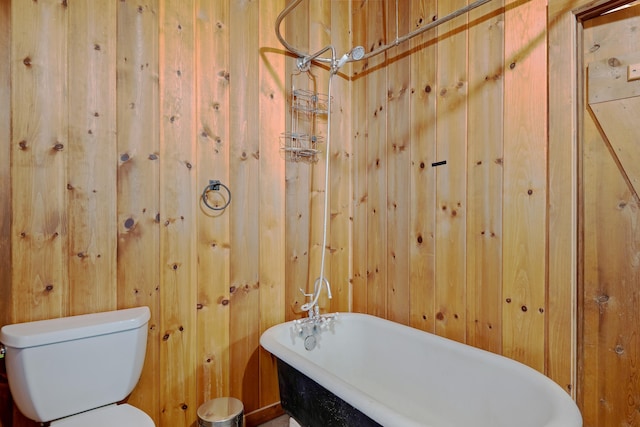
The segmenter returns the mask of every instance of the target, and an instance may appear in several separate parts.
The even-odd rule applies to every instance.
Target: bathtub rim
[[[393,410],[383,402],[368,394],[363,390],[348,383],[319,365],[302,356],[278,341],[278,335],[283,331],[288,334],[295,321],[289,321],[272,326],[263,333],[260,338],[260,345],[270,353],[296,369],[383,425],[393,425],[401,421],[403,426],[428,426]],[[351,318],[363,318],[371,322],[385,325],[398,330],[406,327],[405,333],[414,334],[427,334],[428,338],[450,348],[457,348],[461,346],[476,354],[482,359],[494,359],[506,363],[508,368],[525,373],[534,374],[531,379],[538,384],[543,384],[552,394],[551,399],[553,403],[551,410],[554,417],[542,427],[555,427],[582,426],[582,417],[578,408],[571,396],[556,383],[544,374],[522,363],[510,358],[459,342],[428,332],[373,315],[358,313],[341,312],[337,314],[341,321]]]
[[[277,340],[276,334],[284,329],[288,332],[290,327],[294,326],[294,321],[289,321],[272,326],[263,333],[260,338],[260,345],[271,354],[296,369],[340,398],[353,406],[380,424],[387,425],[401,421],[403,426],[410,427],[429,427],[390,408],[383,402],[374,398],[362,390],[348,383],[339,377],[307,359],[299,355]],[[341,313],[335,313],[342,319],[354,316],[366,316],[376,319],[385,320],[374,316],[357,313]]]

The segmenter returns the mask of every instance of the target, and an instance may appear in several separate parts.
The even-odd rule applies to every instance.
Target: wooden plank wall
[[[0,249],[0,283],[11,284],[11,247],[10,243],[11,225],[11,188],[9,184],[11,175],[10,168],[10,145],[2,142],[10,140],[11,115],[9,114],[11,102],[10,94],[11,64],[9,60],[11,49],[11,2],[5,1],[0,3],[0,28],[7,29],[0,32],[0,83],[0,123],[0,184],[0,198],[5,201],[0,207]],[[0,363],[0,426],[4,427],[13,425],[13,411],[9,388],[6,375],[5,363]],[[10,322],[11,310],[11,290],[9,285],[0,286],[0,324],[6,324]]]
[[[279,150],[279,134],[289,126],[286,103],[295,62],[273,37],[273,22],[286,1],[166,1],[74,2],[42,0],[0,2],[0,101],[3,113],[0,126],[0,171],[2,199],[0,259],[11,264],[0,270],[0,324],[138,305],[151,306],[148,352],[143,376],[130,401],[150,413],[160,426],[191,425],[198,404],[214,396],[231,395],[243,399],[248,414],[276,402],[272,359],[258,350],[258,335],[271,324],[296,317],[303,299],[297,289],[312,287],[320,252],[328,249],[334,300],[323,300],[324,309],[370,312],[514,357],[544,371],[567,389],[573,388],[573,345],[575,228],[573,146],[576,125],[573,116],[575,73],[570,53],[576,47],[573,10],[605,1],[577,0],[545,1],[494,1],[381,56],[346,66],[334,82],[330,244],[319,249],[318,201],[322,199],[325,153],[316,164],[286,162]],[[289,42],[311,52],[331,41],[341,53],[358,44],[369,51],[395,37],[395,2],[388,0],[302,3],[283,26]],[[402,29],[414,29],[467,2],[399,1],[398,21]],[[200,193],[212,178],[229,185],[234,197],[228,209],[214,213],[200,203]],[[327,80],[326,69],[314,68],[322,93]]]
[[[640,354],[640,344],[637,339],[640,317],[637,310],[640,269],[636,260],[640,234],[638,228],[638,195],[634,186],[632,170],[637,164],[629,165],[628,161],[634,156],[619,150],[619,145],[626,137],[637,133],[636,115],[632,114],[634,97],[633,82],[626,82],[627,62],[624,58],[637,58],[640,51],[640,40],[637,36],[637,29],[640,22],[640,6],[636,5],[630,8],[585,21],[582,51],[584,58],[584,94],[588,94],[589,105],[585,104],[583,154],[584,270],[582,333],[583,340],[581,380],[577,398],[583,408],[584,426],[607,425],[639,425],[640,415],[637,409],[640,388],[637,375],[637,361]],[[616,69],[624,72],[620,84],[628,85],[622,96],[614,96]],[[595,94],[612,96],[599,105],[594,99]],[[614,116],[602,112],[617,103],[619,108]],[[607,78],[598,81],[596,68],[604,68]]]
[[[116,156],[117,168],[117,278],[116,287],[118,307],[145,305],[150,306],[151,314],[147,351],[143,373],[136,391],[130,398],[132,404],[144,410],[157,420],[160,413],[161,377],[155,373],[160,369],[160,341],[163,336],[160,326],[160,224],[160,195],[159,179],[160,169],[159,87],[158,83],[159,63],[157,1],[149,0],[141,3],[124,2],[118,3],[117,14],[116,80],[117,148]]]
[[[9,237],[11,233],[11,203],[4,202],[0,208],[0,236],[7,236],[0,238],[0,283],[11,283],[11,247]],[[11,115],[6,113],[11,109],[11,62],[3,59],[0,63],[0,111],[4,112],[0,116],[0,141],[9,141],[11,134]],[[0,2],[0,27],[8,30],[0,32],[0,58],[6,59],[10,58],[11,46],[10,30],[11,26],[11,2]],[[0,199],[7,201],[11,201],[11,188],[9,184],[11,175],[10,166],[10,145],[6,142],[0,144],[0,182],[4,184],[0,186]],[[6,285],[0,288],[0,323],[5,324],[10,322],[11,304],[11,287]]]
[[[547,374],[567,353],[555,351],[557,341],[569,344],[561,350],[571,352],[571,324],[562,315],[573,306],[572,281],[557,283],[548,276],[550,237],[549,185],[547,75],[548,30],[546,1],[493,1],[412,40],[409,50],[395,48],[354,66],[353,89],[354,172],[353,309],[382,316],[515,358]],[[353,12],[353,45],[362,44],[370,51],[394,40],[396,23],[394,1],[374,0],[358,3]],[[414,1],[407,5],[400,1],[400,35],[471,3],[463,0],[458,2]],[[568,391],[572,390],[572,363],[553,376]],[[563,257],[569,270],[572,264],[570,251]],[[410,99],[406,105],[403,100],[405,89]],[[401,186],[407,194],[398,194]]]
[[[201,202],[198,206],[197,253],[199,258],[197,275],[198,287],[197,342],[198,350],[197,395],[205,401],[221,394],[228,395],[230,388],[229,368],[230,356],[228,347],[230,332],[229,328],[230,316],[228,306],[229,300],[230,216],[205,209]],[[197,82],[196,101],[197,118],[196,129],[198,166],[197,171],[199,184],[214,179],[229,183],[228,161],[230,150],[230,117],[228,113],[230,106],[229,57],[229,3],[202,0],[197,3],[196,68]],[[219,207],[227,200],[213,197],[211,203]]]
[[[286,1],[204,1],[174,2],[166,0],[78,2],[46,0],[38,2],[1,2],[0,15],[0,106],[2,110],[0,172],[3,200],[1,220],[0,324],[144,305],[151,307],[147,356],[141,380],[129,401],[149,413],[159,426],[193,425],[199,403],[218,396],[234,396],[243,400],[250,425],[279,412],[274,359],[259,349],[259,334],[272,325],[299,316],[300,288],[309,290],[319,271],[325,153],[316,164],[288,164],[280,149],[280,134],[286,129],[290,74],[296,59],[284,52],[272,28]],[[334,300],[323,300],[323,308],[346,311],[350,309],[351,193],[350,91],[347,67],[334,79],[335,143],[331,150],[332,165],[339,172],[331,176],[331,217],[326,272],[334,283]],[[289,20],[282,27],[303,49],[314,50],[331,41],[343,53],[349,46],[350,2],[316,2],[311,9],[302,6],[295,21]],[[232,203],[225,210],[211,211],[202,203],[201,193],[210,180],[221,180],[232,192]],[[209,193],[208,202],[219,207],[230,198],[224,191]],[[326,93],[326,69],[316,70],[318,91]],[[32,425],[17,413],[12,425]],[[289,241],[301,260],[295,264]],[[290,177],[303,177],[293,187]],[[341,31],[327,33],[334,23]],[[12,416],[3,409],[3,423]],[[35,23],[37,31],[22,31]]]

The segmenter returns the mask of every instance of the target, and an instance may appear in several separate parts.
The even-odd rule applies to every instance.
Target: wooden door
[[[640,6],[637,5],[584,22],[583,45],[585,96],[583,147],[582,157],[583,267],[580,377],[578,399],[583,415],[585,427],[640,426],[640,205],[638,197],[640,190],[640,80],[635,77],[640,65]]]

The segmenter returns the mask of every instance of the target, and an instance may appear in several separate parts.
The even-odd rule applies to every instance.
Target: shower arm
[[[333,65],[336,61],[336,53],[335,49],[332,45],[328,45],[315,53],[310,55],[304,56],[300,56],[297,60],[297,66],[299,70],[306,70],[312,61],[321,61],[328,62]],[[321,58],[320,56],[331,49],[331,58]]]
[[[391,43],[379,47],[364,55],[360,60],[366,59],[384,52],[427,31],[436,27],[491,1],[492,0],[476,0],[476,1],[441,18],[435,20],[426,25],[403,36],[398,37]],[[284,19],[302,0],[294,0],[286,6],[276,19],[275,25],[276,35],[281,44],[289,51],[300,57],[299,62],[306,64],[312,61],[323,62],[333,64],[335,61],[335,52],[331,59],[318,57],[328,49],[326,48],[312,55],[300,51],[289,44],[281,34],[280,29],[281,23]],[[355,59],[348,58],[346,62],[351,62]]]

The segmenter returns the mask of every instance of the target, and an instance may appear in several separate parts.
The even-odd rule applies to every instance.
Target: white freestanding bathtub
[[[268,329],[260,338],[261,345],[277,358],[281,399],[283,408],[303,426],[371,426],[402,427],[406,426],[459,427],[581,427],[583,422],[580,413],[572,398],[554,382],[540,373],[516,361],[476,348],[370,315],[340,312],[328,326],[323,328],[291,322],[280,324]]]

